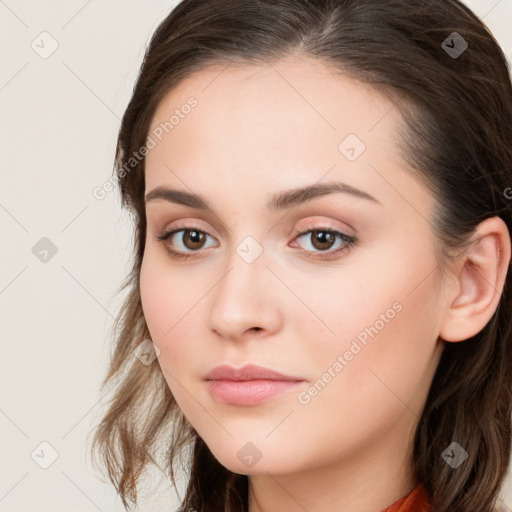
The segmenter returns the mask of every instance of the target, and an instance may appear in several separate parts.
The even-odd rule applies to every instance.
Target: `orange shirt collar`
[[[427,491],[423,484],[420,484],[407,495],[403,497],[381,512],[431,512],[431,508],[430,499]]]

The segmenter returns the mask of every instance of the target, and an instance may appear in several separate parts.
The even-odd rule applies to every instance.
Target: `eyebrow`
[[[366,192],[341,182],[331,182],[322,184],[315,184],[285,191],[274,194],[267,204],[268,209],[275,212],[288,209],[307,202],[319,197],[334,193],[345,193],[361,199],[365,199],[380,204],[378,200]],[[173,189],[161,186],[157,186],[144,197],[146,203],[159,199],[205,211],[213,211],[205,198],[197,194],[191,193],[185,191]]]

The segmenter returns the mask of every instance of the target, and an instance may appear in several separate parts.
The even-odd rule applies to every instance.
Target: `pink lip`
[[[226,365],[220,365],[205,375],[209,391],[215,399],[222,403],[237,405],[254,405],[277,395],[291,390],[305,380],[299,377],[289,376],[264,367],[253,365],[247,365],[239,369],[236,369]]]
[[[268,380],[291,381],[298,381],[305,380],[300,377],[286,375],[262,366],[248,364],[239,369],[236,369],[227,365],[221,365],[216,367],[205,375],[205,380],[223,380],[242,381],[263,379]]]

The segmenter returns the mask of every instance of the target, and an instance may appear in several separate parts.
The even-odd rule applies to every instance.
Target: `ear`
[[[511,241],[507,226],[500,217],[492,217],[480,223],[472,237],[472,243],[457,263],[454,279],[446,290],[447,306],[440,330],[439,336],[442,340],[450,342],[464,341],[480,332],[487,324],[495,312],[499,303],[510,264],[511,252]]]

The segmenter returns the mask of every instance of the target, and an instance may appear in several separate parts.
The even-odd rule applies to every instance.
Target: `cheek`
[[[357,339],[362,348],[361,354],[371,347],[400,353],[400,348],[415,342],[417,333],[431,334],[427,327],[435,321],[433,313],[437,291],[431,271],[436,267],[435,257],[428,245],[429,239],[420,233],[408,244],[397,234],[390,234],[384,241],[356,249],[340,263],[339,268],[323,268],[315,273],[315,279],[304,280],[304,276],[291,270],[286,281],[308,307],[296,301],[303,314],[293,317],[291,324],[297,325],[296,339],[305,339],[300,333],[312,333],[320,343],[311,338],[316,350],[339,353],[349,350],[352,340]]]
[[[315,326],[308,328],[305,319],[297,324],[296,339],[304,339],[304,332],[312,334],[304,345],[303,358],[304,367],[315,367],[314,378],[321,390],[313,400],[319,408],[326,407],[345,415],[347,410],[359,418],[357,423],[373,417],[369,423],[374,423],[379,415],[386,416],[408,407],[418,414],[423,397],[432,376],[432,361],[436,348],[438,321],[436,306],[439,290],[431,272],[435,267],[435,259],[425,250],[423,258],[417,258],[418,248],[408,255],[397,254],[392,249],[379,251],[379,261],[361,260],[349,270],[342,270],[343,278],[324,283],[323,292],[331,300],[322,300],[317,292],[307,295],[308,302],[325,324],[309,317]]]
[[[194,367],[197,367],[198,351],[189,342],[194,339],[198,339],[199,332],[194,332],[193,327],[199,323],[193,320],[197,312],[193,310],[200,307],[199,299],[202,293],[194,292],[194,287],[190,285],[190,278],[176,267],[172,267],[158,254],[150,249],[145,254],[141,268],[140,281],[140,289],[142,305],[145,319],[153,342],[160,351],[158,361],[165,379],[170,390],[186,417],[190,418],[197,422],[194,401],[190,401],[189,387],[188,383]]]
[[[172,320],[167,312],[170,312],[168,303],[171,296],[162,285],[165,280],[165,274],[162,273],[163,269],[163,265],[155,258],[150,250],[146,247],[140,274],[140,287],[141,301],[145,319],[154,342],[158,342],[166,330],[170,328]]]
[[[194,316],[194,303],[198,308],[201,295],[200,290],[191,285],[191,277],[176,266],[171,266],[164,256],[160,255],[156,249],[146,248],[140,275],[140,290],[142,306],[147,325],[153,341],[163,354],[158,360],[170,359],[165,356],[171,353],[174,359],[187,356],[186,343],[178,343],[178,340],[187,340],[186,336],[193,336],[189,329],[194,322],[189,322]],[[188,335],[184,331],[186,326]]]

